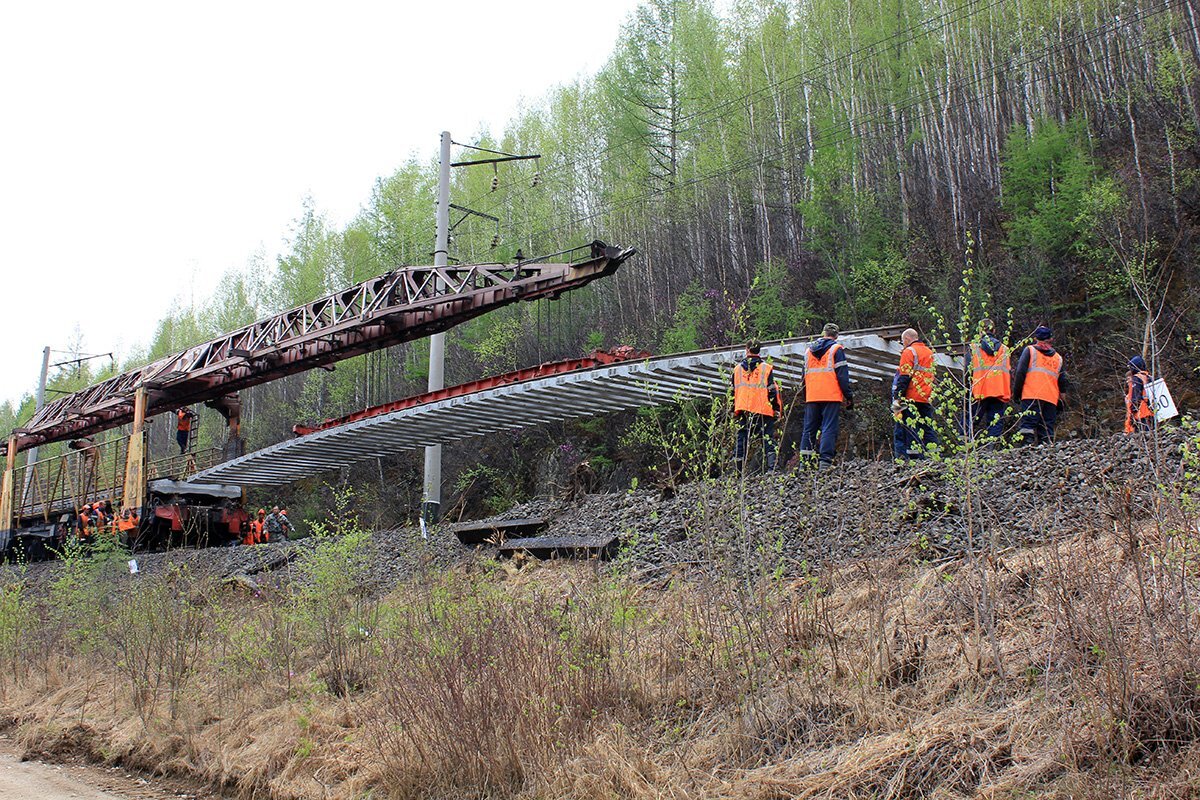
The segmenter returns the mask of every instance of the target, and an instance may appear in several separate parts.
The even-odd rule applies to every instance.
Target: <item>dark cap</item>
[[[1036,340],[1040,341],[1044,341],[1052,339],[1053,334],[1051,329],[1047,326],[1041,325],[1036,328],[1033,335]]]

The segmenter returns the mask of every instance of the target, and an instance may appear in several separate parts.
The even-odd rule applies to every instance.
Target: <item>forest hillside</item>
[[[968,0],[959,3],[888,0],[879,3],[742,1],[718,8],[708,0],[648,0],[629,19],[600,72],[560,86],[514,114],[503,130],[457,140],[512,153],[538,153],[540,160],[455,171],[451,200],[499,219],[468,218],[455,228],[450,256],[466,263],[554,253],[601,239],[640,250],[617,275],[555,301],[519,304],[463,325],[449,333],[448,384],[618,344],[658,353],[815,331],[830,319],[845,328],[912,323],[934,341],[962,341],[972,318],[990,314],[1019,342],[1039,324],[1049,324],[1081,390],[1066,411],[1063,430],[1089,436],[1116,429],[1125,361],[1138,352],[1188,400],[1192,337],[1200,329],[1195,278],[1200,116],[1197,110],[1200,37],[1194,2],[1135,0]],[[378,180],[356,219],[338,227],[321,214],[318,197],[299,210],[286,252],[271,264],[257,258],[227,274],[207,302],[165,309],[155,337],[129,364],[155,358],[399,265],[428,263],[433,246],[434,160],[414,158]],[[286,438],[293,426],[423,391],[426,382],[426,344],[417,341],[245,392],[244,430],[251,450]],[[601,478],[615,485],[637,471],[636,456],[587,431],[567,430],[596,454]],[[847,449],[871,456],[869,406],[849,427]],[[517,495],[536,489],[537,471],[501,452],[496,461],[522,477]],[[55,378],[59,388],[76,388],[103,376],[81,369]],[[0,410],[6,428],[29,416],[33,400]],[[203,409],[202,438],[222,435],[216,413]],[[155,447],[168,448],[171,431],[156,431]],[[473,466],[464,460],[451,480]]]

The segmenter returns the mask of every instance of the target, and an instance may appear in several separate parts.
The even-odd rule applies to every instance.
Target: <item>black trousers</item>
[[[735,456],[739,469],[744,467],[751,435],[756,436],[761,442],[761,447],[766,469],[773,470],[776,465],[776,448],[774,437],[775,417],[747,412],[741,412],[738,417],[739,426],[736,439]]]

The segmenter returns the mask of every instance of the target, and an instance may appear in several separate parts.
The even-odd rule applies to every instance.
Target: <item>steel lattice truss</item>
[[[428,402],[301,436],[197,473],[191,480],[221,484],[275,486],[411,449],[572,418],[679,402],[686,399],[718,395],[729,392],[731,369],[745,355],[742,347],[729,347],[623,362],[543,377]],[[838,341],[845,347],[852,381],[890,381],[899,358],[901,327],[842,332]],[[763,343],[763,356],[772,362],[783,389],[799,385],[810,338]],[[938,352],[935,362],[944,369],[962,370],[961,358]]]
[[[18,451],[53,441],[83,437],[132,421],[135,391],[140,385],[149,388],[147,416],[203,401],[217,401],[237,391],[388,346],[428,336],[515,301],[553,297],[611,273],[636,252],[594,243],[590,260],[573,264],[529,263],[400,268],[302,306],[281,313],[133,371],[129,371],[46,405],[25,427],[16,431]]]

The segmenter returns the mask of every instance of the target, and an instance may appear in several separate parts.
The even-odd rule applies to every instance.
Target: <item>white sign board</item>
[[[1153,411],[1157,422],[1162,422],[1178,416],[1178,412],[1164,379],[1160,378],[1150,382],[1145,388],[1148,403]]]

